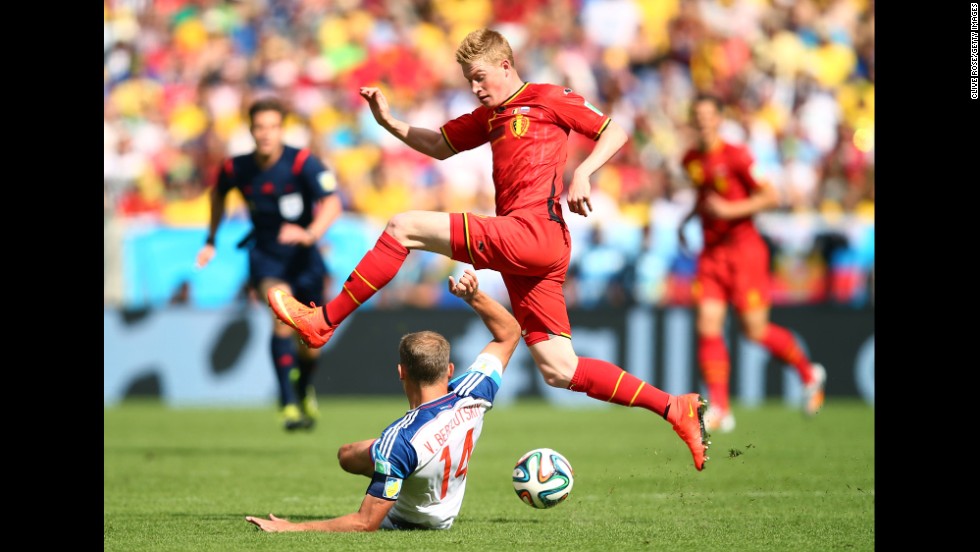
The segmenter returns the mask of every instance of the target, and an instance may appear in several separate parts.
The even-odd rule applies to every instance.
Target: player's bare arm
[[[372,438],[342,445],[338,450],[338,460],[341,467],[346,472],[358,475],[362,475],[368,478],[372,478],[374,473],[374,463],[371,456],[371,447],[376,440]]]
[[[392,116],[389,105],[386,98],[378,87],[361,87],[360,94],[368,103],[376,121],[391,134],[415,150],[436,159],[442,160],[452,156],[453,152],[439,131],[412,126]]]
[[[703,208],[705,213],[720,219],[727,220],[742,218],[752,216],[757,213],[771,209],[779,205],[778,193],[771,184],[761,184],[750,197],[738,200],[727,200],[717,194],[709,194],[705,199]]]
[[[357,512],[331,519],[316,521],[294,523],[269,513],[268,519],[251,516],[246,516],[246,521],[255,525],[267,532],[298,532],[305,531],[328,532],[372,532],[378,530],[387,513],[393,506],[395,501],[377,498],[366,494],[360,508]]]
[[[493,340],[481,351],[498,357],[505,369],[521,338],[521,329],[518,323],[511,313],[501,304],[478,289],[479,283],[475,272],[471,269],[466,269],[458,281],[449,275],[449,288],[450,292],[466,301],[470,306],[481,318],[493,336]]]
[[[329,229],[339,217],[342,212],[342,203],[339,194],[335,193],[320,200],[314,211],[314,219],[306,229],[309,234],[314,238],[314,243],[318,241]]]
[[[315,213],[314,220],[306,227],[291,223],[284,223],[280,228],[278,239],[280,243],[306,246],[311,247],[317,244],[323,235],[340,215],[342,207],[338,194],[333,194],[320,200],[314,209]]]
[[[567,194],[567,200],[569,208],[572,212],[586,217],[592,209],[590,197],[591,189],[590,177],[620,150],[627,141],[628,137],[624,129],[614,121],[611,121],[600,137],[592,151],[575,170]]]
[[[209,195],[210,203],[210,214],[209,225],[206,243],[197,254],[196,263],[197,268],[203,268],[208,264],[215,255],[214,240],[219,226],[224,216],[225,208],[225,201],[224,195],[219,192],[217,185],[211,187]]]

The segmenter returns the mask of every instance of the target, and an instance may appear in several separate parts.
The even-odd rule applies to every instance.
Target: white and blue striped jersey
[[[502,364],[497,357],[485,353],[480,355],[466,371],[449,382],[449,393],[409,411],[401,418],[387,427],[370,449],[376,470],[366,493],[375,497],[396,501],[380,527],[387,529],[422,528],[431,529],[449,529],[460,510],[465,490],[468,464],[482,429],[485,413],[492,408],[493,400],[501,384]]]

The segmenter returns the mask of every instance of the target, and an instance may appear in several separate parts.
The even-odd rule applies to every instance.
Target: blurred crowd
[[[337,172],[345,211],[380,229],[390,216],[406,209],[494,212],[489,148],[479,148],[440,162],[416,153],[377,126],[358,91],[364,85],[381,85],[399,118],[431,129],[477,106],[453,57],[457,44],[471,30],[489,25],[511,40],[520,74],[526,81],[564,84],[579,92],[626,129],[632,139],[593,179],[593,214],[588,219],[565,212],[575,240],[568,292],[570,305],[684,302],[684,279],[692,259],[671,238],[694,196],[678,162],[693,138],[687,121],[689,102],[697,91],[713,91],[726,101],[725,137],[749,145],[762,175],[780,190],[783,205],[768,227],[778,264],[787,221],[808,221],[809,241],[791,257],[820,272],[812,296],[827,300],[834,253],[855,248],[854,224],[874,227],[874,1],[867,0],[104,0],[104,197],[107,289],[120,286],[120,244],[133,227],[205,227],[209,216],[206,189],[213,184],[222,158],[252,150],[246,107],[259,95],[278,95],[291,105],[287,143],[312,149]],[[405,282],[377,300],[379,304],[437,304],[445,274],[455,269],[451,261],[417,255],[420,266],[399,276]],[[573,134],[569,154],[569,171],[594,142]],[[240,204],[229,206],[230,217],[248,217]],[[789,279],[797,268],[773,266]],[[120,302],[120,293],[107,292],[107,303]]]

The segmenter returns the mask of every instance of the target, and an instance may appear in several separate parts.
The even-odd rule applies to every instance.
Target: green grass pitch
[[[407,401],[399,398],[320,396],[322,418],[314,431],[289,434],[280,427],[273,408],[168,408],[155,401],[130,401],[104,409],[104,551],[266,551],[572,550],[808,551],[871,551],[875,549],[875,408],[858,400],[829,398],[822,413],[810,420],[780,401],[753,408],[733,406],[738,426],[733,433],[712,435],[707,468],[697,473],[686,448],[665,421],[647,410],[600,405],[589,409],[565,409],[527,398],[491,410],[469,466],[467,491],[459,517],[450,531],[381,532],[366,534],[264,533],[244,520],[245,515],[274,514],[294,520],[322,519],[350,513],[358,508],[369,480],[345,473],[338,466],[335,453],[341,443],[374,437],[407,409]],[[570,499],[551,510],[535,510],[520,502],[510,483],[512,467],[522,453],[537,447],[552,447],[568,457],[576,477]]]

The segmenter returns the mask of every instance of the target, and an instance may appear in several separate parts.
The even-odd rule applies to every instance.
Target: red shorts
[[[569,232],[563,224],[549,219],[531,215],[526,211],[516,211],[508,215],[496,217],[466,213],[451,213],[451,243],[453,260],[471,264],[476,269],[491,269],[499,272],[506,286],[514,315],[521,327],[525,342],[529,346],[555,335],[572,336],[563,290],[563,286],[569,265],[571,248]]]
[[[740,240],[736,243],[728,243],[707,247],[699,255],[693,293],[695,300],[716,299],[732,304],[738,311],[745,311],[770,305],[769,249],[761,238],[753,237]]]

